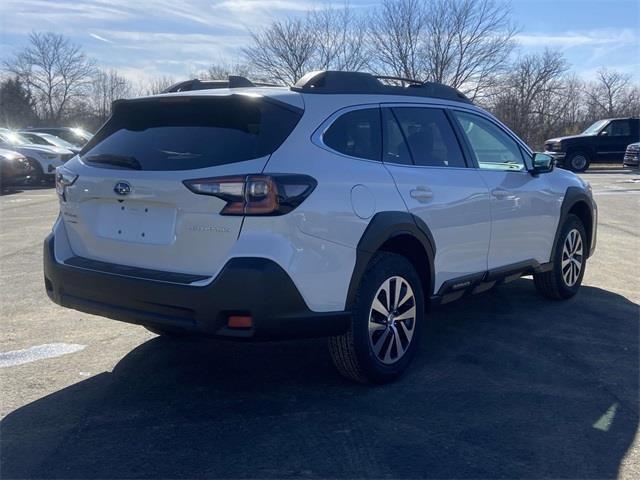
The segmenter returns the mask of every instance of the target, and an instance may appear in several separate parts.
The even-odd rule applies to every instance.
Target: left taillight
[[[68,170],[63,167],[57,167],[55,175],[56,191],[63,201],[66,201],[66,188],[74,184],[78,177],[78,175]]]
[[[317,185],[316,180],[309,176],[294,174],[281,174],[269,175],[254,174],[250,175],[217,177],[186,180],[182,183],[195,194],[215,196],[227,202],[220,212],[221,215],[282,215],[290,212],[303,202],[311,193]]]

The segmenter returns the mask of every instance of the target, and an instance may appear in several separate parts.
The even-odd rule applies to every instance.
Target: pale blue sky
[[[268,24],[271,20],[289,15],[303,14],[306,9],[323,6],[327,1],[301,0],[0,0],[0,57],[4,58],[26,43],[28,33],[33,30],[63,33],[78,43],[105,68],[115,68],[132,78],[141,79],[160,74],[181,78],[214,62],[242,60],[240,50],[249,40],[248,31]],[[573,70],[589,78],[602,66],[632,73],[635,81],[640,81],[640,0],[512,0],[512,18],[520,27],[518,38],[520,52],[538,51],[548,47],[562,49]],[[350,0],[351,7],[368,11],[378,4],[378,0]],[[342,0],[333,0],[337,4],[342,4]]]

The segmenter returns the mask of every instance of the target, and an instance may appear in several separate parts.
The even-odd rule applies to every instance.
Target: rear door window
[[[323,143],[335,151],[349,156],[371,160],[380,160],[382,148],[380,114],[379,108],[367,108],[349,111],[336,119],[323,135]]]
[[[631,128],[629,120],[612,120],[603,130],[607,136],[631,136]]]
[[[211,167],[259,158],[273,153],[294,129],[302,113],[296,109],[260,98],[256,98],[239,95],[203,98],[185,97],[168,97],[151,100],[126,102],[116,106],[113,116],[82,151],[82,160],[93,166],[108,168],[124,168],[142,170],[187,170]]]
[[[443,110],[434,108],[416,107],[397,107],[392,109],[397,120],[415,165],[435,167],[466,167],[463,155],[450,123]]]

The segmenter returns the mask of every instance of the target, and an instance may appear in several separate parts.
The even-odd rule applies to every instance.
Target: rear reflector
[[[252,316],[228,316],[228,328],[252,328]]]

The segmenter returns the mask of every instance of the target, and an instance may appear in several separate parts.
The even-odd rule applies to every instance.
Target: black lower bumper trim
[[[167,327],[201,335],[239,339],[273,340],[337,335],[345,332],[350,326],[350,314],[346,312],[314,312],[309,309],[291,279],[282,268],[272,261],[264,258],[241,258],[231,259],[213,282],[206,286],[193,286],[154,280],[149,278],[136,278],[56,262],[54,254],[54,238],[52,234],[44,241],[44,271],[47,294],[56,303],[69,308],[126,322],[160,328]],[[229,315],[251,315],[254,325],[248,329],[231,329],[227,325]]]

